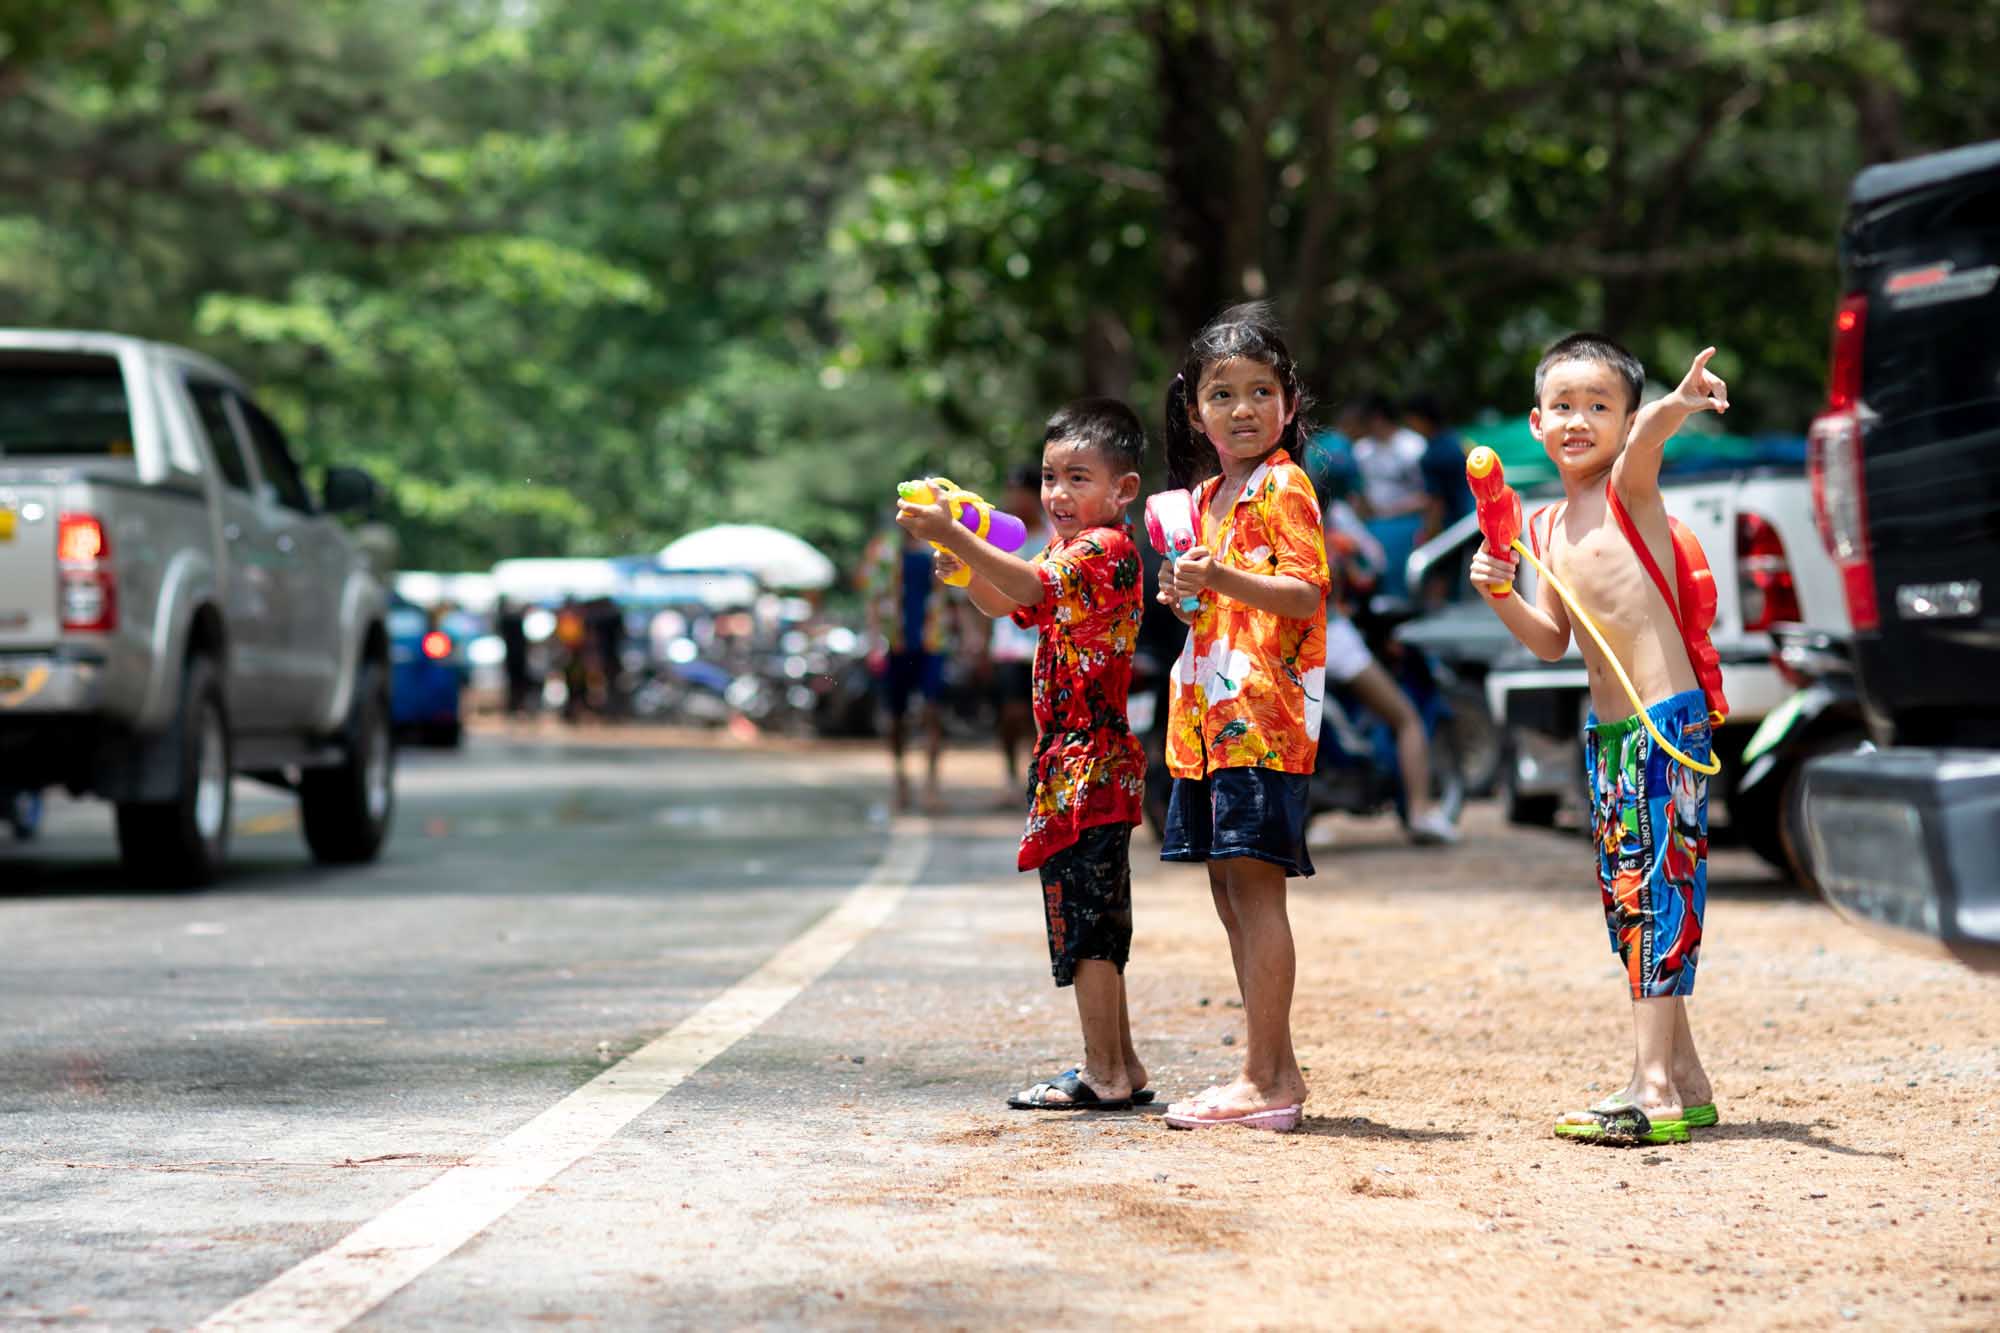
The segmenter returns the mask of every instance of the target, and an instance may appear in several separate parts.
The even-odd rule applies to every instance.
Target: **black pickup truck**
[[[1835,316],[1828,407],[1809,433],[1809,466],[1820,532],[1840,569],[1852,620],[1860,693],[1876,751],[1816,761],[1808,772],[1806,802],[1813,870],[1828,900],[1854,922],[1931,943],[1984,970],[2000,970],[2000,141],[1865,170],[1853,182],[1841,242],[1843,296]]]

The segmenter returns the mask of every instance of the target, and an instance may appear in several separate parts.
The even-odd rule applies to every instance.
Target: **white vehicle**
[[[322,501],[309,494],[283,434],[227,369],[189,351],[111,334],[0,331],[0,789],[32,791],[56,785],[116,802],[119,845],[128,868],[145,877],[184,886],[211,882],[223,868],[231,826],[231,775],[243,773],[298,791],[305,837],[317,859],[334,863],[372,860],[387,835],[394,802],[383,587],[329,511],[368,505],[375,488],[364,472],[330,469]]]
[[[1728,803],[1742,750],[1762,718],[1794,692],[1774,662],[1770,626],[1789,621],[1844,632],[1849,621],[1840,578],[1815,529],[1810,488],[1803,469],[1767,467],[1662,480],[1662,494],[1670,514],[1684,521],[1699,540],[1715,577],[1718,606],[1711,636],[1722,662],[1731,717],[1715,736],[1715,751],[1725,767],[1712,793]],[[1589,708],[1587,672],[1574,641],[1566,658],[1545,664],[1515,645],[1486,677],[1488,703],[1503,732],[1498,789],[1510,821],[1551,826],[1565,800],[1583,800],[1583,764],[1578,735]],[[1784,865],[1775,797],[1762,809],[1729,805],[1730,825],[1773,864]],[[1477,528],[1470,516],[1451,552],[1460,582],[1477,543]],[[1413,556],[1411,578],[1435,571],[1453,534],[1449,532],[1418,554],[1431,557],[1421,569]],[[1536,573],[1523,561],[1520,575],[1522,596],[1535,597]],[[1557,495],[1523,499],[1529,514]]]

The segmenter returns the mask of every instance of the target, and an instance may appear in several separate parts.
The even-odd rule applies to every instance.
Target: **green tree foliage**
[[[1982,0],[1773,3],[1271,0],[771,0],[563,0],[16,0],[0,9],[0,321],[125,330],[201,346],[253,376],[312,461],[365,464],[388,483],[410,564],[478,567],[501,555],[647,550],[704,521],[769,519],[849,557],[885,512],[893,480],[932,469],[981,487],[1038,448],[1038,418],[1083,390],[1130,395],[1151,418],[1179,342],[1221,303],[1250,294],[1277,299],[1321,395],[1431,387],[1464,406],[1518,407],[1540,343],[1577,325],[1603,325],[1670,367],[1705,339],[1721,342],[1751,425],[1798,430],[1820,392],[1840,195],[1858,165],[1996,133],[1982,62],[2000,21]]]

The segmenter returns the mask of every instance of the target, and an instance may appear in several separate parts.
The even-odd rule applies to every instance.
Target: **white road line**
[[[595,1150],[689,1077],[761,1026],[883,922],[915,878],[930,844],[927,820],[898,820],[890,833],[888,851],[867,879],[815,926],[780,949],[769,961],[663,1035],[641,1048],[511,1134],[364,1224],[333,1247],[301,1263],[205,1320],[198,1330],[319,1330],[329,1333],[344,1328],[464,1244],[570,1166]]]

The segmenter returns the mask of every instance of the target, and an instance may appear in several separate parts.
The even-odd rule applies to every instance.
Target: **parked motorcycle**
[[[1336,685],[1324,691],[1316,765],[1309,791],[1309,817],[1329,812],[1368,816],[1394,811],[1407,828],[1408,811],[1393,728],[1364,707],[1352,692]],[[1432,798],[1455,824],[1460,818],[1468,792],[1461,747],[1450,698],[1456,684],[1451,672],[1429,653],[1397,640],[1394,629],[1413,614],[1401,606],[1378,613],[1363,613],[1355,621],[1379,663],[1412,700],[1429,739]],[[1144,734],[1149,762],[1145,801],[1147,821],[1157,837],[1163,833],[1172,779],[1165,765],[1165,671],[1160,671],[1155,689],[1159,710],[1157,725]],[[1135,672],[1134,697],[1140,690]]]
[[[43,810],[43,799],[40,791],[20,791],[12,794],[6,801],[7,818],[17,842],[31,841],[39,832]]]
[[[1393,811],[1407,829],[1409,814],[1394,732],[1390,725],[1365,708],[1349,689],[1332,685],[1325,691],[1317,760],[1311,789],[1310,814],[1332,811],[1365,816]],[[1357,614],[1355,621],[1376,660],[1409,698],[1423,724],[1429,746],[1430,797],[1455,825],[1461,818],[1467,795],[1464,754],[1451,696],[1456,687],[1455,677],[1430,653],[1400,641],[1395,630],[1415,614],[1412,609],[1396,604],[1393,609]]]
[[[1845,635],[1790,623],[1773,626],[1773,660],[1782,675],[1797,687],[1796,692],[1764,718],[1744,749],[1741,774],[1730,796],[1731,820],[1749,847],[1774,866],[1789,872],[1802,887],[1816,888],[1809,862],[1809,842],[1805,822],[1805,771],[1808,761],[1822,755],[1872,750],[1857,691],[1850,642]]]

